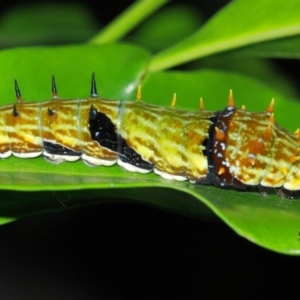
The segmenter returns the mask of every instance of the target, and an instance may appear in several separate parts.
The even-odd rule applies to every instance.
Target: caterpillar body
[[[249,187],[258,187],[262,192],[267,188],[274,188],[281,197],[289,197],[300,190],[300,133],[299,129],[293,134],[278,125],[274,120],[273,110],[274,104],[273,100],[265,112],[258,113],[236,108],[231,92],[227,107],[220,111],[206,111],[203,107],[198,111],[185,111],[176,109],[173,104],[169,108],[147,104],[141,101],[138,93],[137,101],[106,100],[98,97],[96,88],[94,73],[92,79],[91,98],[63,100],[58,98],[54,76],[52,80],[52,100],[40,103],[23,103],[16,81],[15,86],[17,100],[15,104],[0,107],[0,158],[4,159],[12,155],[23,158],[31,158],[43,155],[47,161],[57,163],[81,159],[90,166],[110,166],[116,163],[128,171],[146,173],[153,171],[165,179],[186,180],[198,184],[212,184],[219,187],[233,187],[237,189],[245,189]]]

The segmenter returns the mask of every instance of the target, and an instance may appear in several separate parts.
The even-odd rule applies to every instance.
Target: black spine
[[[57,97],[57,89],[55,80],[55,76],[53,74],[52,76],[52,91],[53,97]]]
[[[91,86],[91,97],[96,98],[98,97],[95,78],[95,74],[93,71],[92,75]]]
[[[21,95],[18,85],[17,80],[14,80],[15,88],[15,92],[17,100],[21,99]]]

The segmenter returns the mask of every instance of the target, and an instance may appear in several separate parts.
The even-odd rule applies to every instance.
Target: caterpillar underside
[[[132,101],[108,100],[97,97],[94,75],[92,81],[91,97],[86,99],[63,100],[58,98],[54,78],[52,83],[53,99],[47,102],[37,103],[24,103],[16,83],[17,103],[0,107],[0,158],[6,158],[12,155],[23,158],[30,158],[42,155],[49,161],[56,163],[81,159],[87,164],[93,166],[103,165],[110,166],[116,163],[128,171],[143,173],[154,172],[166,179],[185,180],[199,184],[211,184],[221,187],[233,187],[239,189],[244,189],[249,186],[257,186],[261,191],[265,188],[274,188],[282,198],[300,190],[300,175],[299,146],[300,134],[298,130],[293,134],[284,129],[274,122],[273,110],[274,104],[273,100],[265,112],[257,113],[235,108],[231,93],[226,109],[219,111],[184,111],[171,107],[163,107],[147,104],[140,100]]]

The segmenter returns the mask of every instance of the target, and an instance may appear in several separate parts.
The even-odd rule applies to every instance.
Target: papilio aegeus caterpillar
[[[153,171],[165,179],[186,180],[198,184],[212,184],[219,187],[232,187],[243,190],[251,186],[258,187],[263,193],[266,188],[274,188],[281,197],[292,197],[300,188],[300,164],[299,155],[300,133],[299,129],[293,134],[276,124],[273,113],[274,103],[273,99],[265,112],[258,113],[236,108],[231,94],[226,108],[220,111],[205,111],[202,104],[199,111],[187,111],[179,110],[174,107],[175,97],[170,108],[147,104],[141,101],[139,92],[136,101],[107,100],[98,97],[96,89],[94,73],[92,79],[91,96],[86,99],[77,99],[63,100],[58,98],[54,77],[52,77],[52,89],[53,97],[51,101],[39,103],[23,103],[16,81],[15,88],[17,99],[16,104],[0,107],[0,157],[4,159],[12,154],[17,157],[30,158],[42,155],[50,162],[59,163],[65,161],[75,161],[81,158],[87,165],[96,166],[101,165],[110,166],[116,163],[128,171],[146,173]]]

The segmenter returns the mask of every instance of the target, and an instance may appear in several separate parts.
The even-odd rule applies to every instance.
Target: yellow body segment
[[[79,111],[78,107],[81,101],[77,100],[63,100],[65,101],[57,99],[44,103],[41,108],[41,128],[42,136],[43,140],[51,142],[52,141],[65,147],[77,152],[81,151],[81,143],[79,137]]]
[[[204,154],[207,150],[205,145],[205,141],[209,138],[209,130],[212,123],[211,119],[214,115],[214,112],[206,111],[200,111],[191,113],[186,116],[187,120],[185,125],[183,134],[181,151],[183,163],[186,174],[190,181],[200,180],[205,178],[208,173],[208,159]]]
[[[155,164],[154,149],[156,141],[155,139],[157,126],[161,112],[162,108],[152,105],[148,105],[141,101],[125,101],[122,103],[122,107],[120,111],[119,122],[119,127],[118,131],[120,135],[124,138],[129,146],[133,148],[146,160]]]
[[[0,154],[4,155],[10,151],[10,141],[8,135],[8,128],[7,123],[8,115],[12,113],[12,107],[10,104],[9,106],[5,106],[0,108]]]
[[[176,175],[185,176],[186,172],[185,167],[183,163],[183,159],[182,154],[184,149],[182,143],[183,139],[184,129],[188,120],[187,117],[188,113],[184,111],[179,111],[173,108],[163,111],[158,121],[155,135],[154,156],[155,167],[159,170],[167,173]]]
[[[275,141],[273,145],[273,149],[272,153],[273,155],[273,159],[267,170],[267,173],[262,181],[262,185],[279,187],[285,184],[294,174],[299,168],[299,161],[291,162],[291,157],[300,155],[298,145],[297,138],[286,130],[277,125],[273,127],[274,136],[276,136]],[[300,190],[300,180],[297,185]],[[292,186],[289,190],[295,189]]]
[[[185,111],[181,111],[174,108],[165,108],[146,104],[141,101],[128,102],[123,103],[120,114],[119,131],[120,135],[126,140],[127,144],[142,156],[146,160],[154,164],[156,169],[172,175],[186,176],[192,181],[199,179],[203,179],[208,173],[207,159],[203,153],[206,147],[201,144],[208,138],[208,130],[212,123],[210,120],[214,113],[212,112],[196,112],[192,113]]]
[[[3,128],[5,128],[9,142],[9,146],[11,151],[16,155],[31,153],[36,153],[39,155],[44,151],[43,142],[41,136],[41,129],[40,122],[41,118],[40,113],[40,103],[24,103],[23,102],[15,104],[15,113],[13,110],[12,106],[4,108],[5,112],[4,114],[6,118],[5,125],[4,127],[0,126],[0,131],[2,136],[4,136],[4,132]],[[6,143],[4,138],[4,144],[1,138],[1,144],[0,148]],[[14,113],[18,115],[14,117]]]

